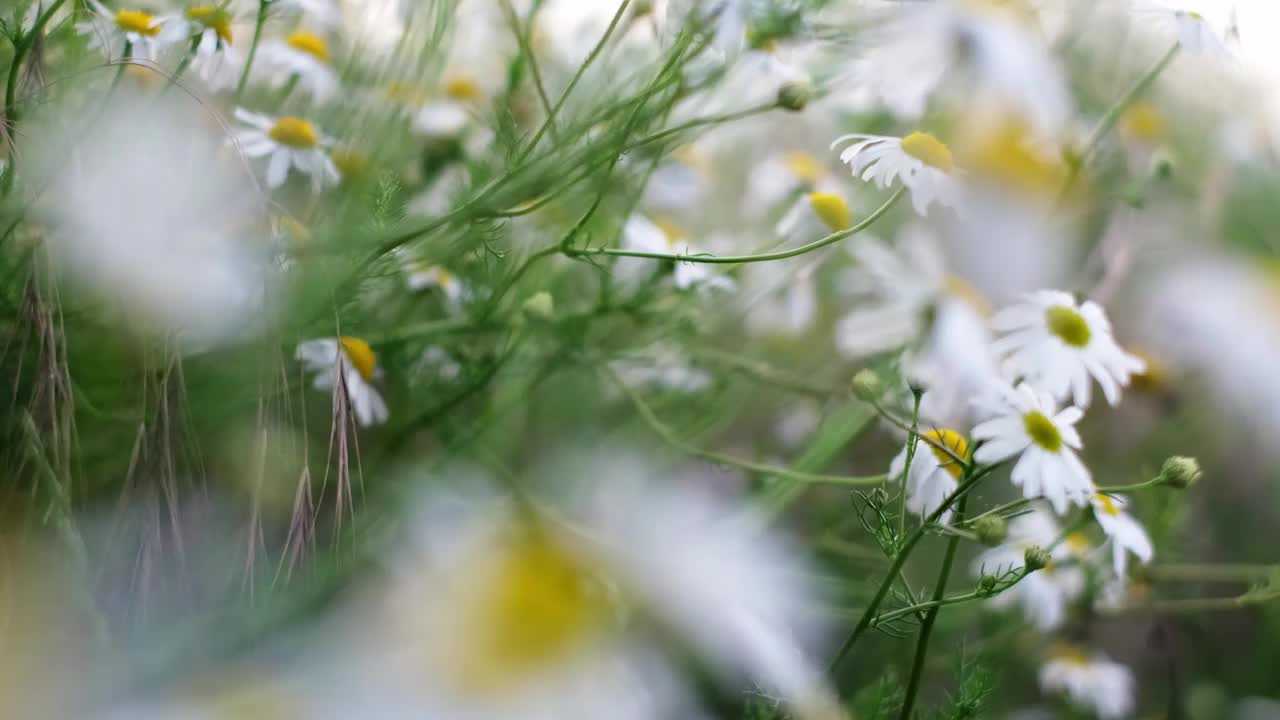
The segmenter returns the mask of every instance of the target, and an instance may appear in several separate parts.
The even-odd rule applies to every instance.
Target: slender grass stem
[[[260,0],[255,21],[255,26],[245,64],[235,92],[233,104],[238,105],[248,82],[251,70],[254,63],[269,10],[272,0]]]
[[[931,605],[921,626],[909,679],[900,716],[900,720],[910,720],[924,671],[924,665],[932,632],[942,605],[958,546],[960,537],[953,535],[948,542],[943,561],[935,587]],[[961,497],[956,506],[955,515],[959,518],[963,517],[968,499],[966,495]]]
[[[571,257],[602,255],[679,261],[684,262],[719,264],[739,264],[774,261],[806,254],[841,241],[870,227],[892,208],[905,192],[905,188],[898,188],[887,201],[856,225],[831,234],[817,241],[789,250],[764,254],[733,256],[691,255],[686,254],[633,251],[611,248],[582,248],[564,247],[562,252]]]
[[[552,120],[552,106],[547,94],[537,59],[529,42],[529,33],[526,29],[521,27],[521,22],[510,0],[503,0],[500,4],[522,53],[527,62],[536,92],[542,104],[549,123],[548,129],[553,141],[558,142],[557,131]],[[526,27],[532,27],[536,6],[526,22]]]

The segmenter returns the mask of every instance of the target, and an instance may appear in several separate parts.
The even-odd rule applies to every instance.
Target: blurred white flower
[[[931,515],[958,486],[963,469],[956,457],[968,460],[969,450],[968,441],[960,434],[950,429],[933,429],[921,433],[916,445],[908,475],[905,480],[906,503],[907,509],[923,518]],[[890,481],[897,481],[904,473],[909,446],[907,444],[892,461],[889,470]],[[947,510],[938,520],[944,524],[950,521],[951,511]]]
[[[1138,358],[1122,350],[1113,338],[1110,324],[1101,306],[1090,300],[1078,305],[1070,294],[1058,291],[1042,290],[1029,295],[1024,303],[1000,311],[991,321],[995,330],[1008,333],[994,342],[997,354],[1006,355],[1006,370],[1011,376],[1021,377],[1060,400],[1070,397],[1081,408],[1089,406],[1091,392],[1091,377],[1099,383],[1108,402],[1114,406],[1120,400],[1120,388],[1128,384],[1130,377],[1144,370],[1145,364]]]
[[[860,134],[843,135],[832,142],[832,149],[843,143],[854,141],[840,153],[840,160],[849,166],[854,176],[874,183],[881,188],[888,188],[897,179],[910,193],[913,206],[918,214],[925,215],[933,202],[958,210],[960,186],[956,177],[958,173],[950,149],[930,133],[914,132],[902,138]]]
[[[931,3],[894,4],[891,18],[869,31],[870,40],[865,50],[859,53],[836,85],[846,92],[835,95],[867,93],[905,120],[913,121],[922,116],[931,97],[949,90],[949,98],[966,107],[989,106],[1018,114],[1046,134],[1056,134],[1068,125],[1073,111],[1066,80],[1051,51],[1042,40],[1035,21],[1008,4],[945,0]]]
[[[466,286],[458,277],[441,266],[428,264],[416,259],[408,259],[405,265],[406,276],[408,288],[412,291],[420,291],[432,288],[438,288],[443,294],[448,305],[453,309],[460,309],[468,294]]]
[[[824,258],[813,259],[801,257],[791,260],[749,264],[742,270],[744,323],[753,335],[797,335],[805,332],[814,324],[819,306],[818,288],[815,276]]]
[[[335,96],[339,88],[339,78],[331,63],[331,52],[328,42],[319,34],[299,30],[293,32],[283,40],[275,39],[264,42],[259,50],[255,70],[259,68],[268,75],[268,83],[275,88],[282,88],[292,83],[318,102],[324,102]]]
[[[356,337],[344,336],[337,338],[314,339],[300,343],[296,350],[295,356],[307,371],[314,374],[313,387],[318,390],[333,390],[340,380],[360,425],[369,426],[384,423],[390,415],[382,397],[372,383],[380,373],[375,354],[367,342]]]
[[[322,135],[313,123],[302,118],[287,116],[275,118],[238,108],[235,111],[235,118],[249,127],[235,130],[235,138],[242,152],[249,158],[269,157],[266,178],[268,187],[274,189],[284,185],[291,167],[311,176],[312,192],[318,192],[326,186],[336,185],[340,179],[338,170],[327,151],[333,140]]]
[[[1181,6],[1176,1],[1158,3],[1148,2],[1135,8],[1134,12],[1151,25],[1170,34],[1176,34],[1177,41],[1182,50],[1190,53],[1217,56],[1229,56],[1229,50],[1220,34],[1202,13]]]
[[[1154,549],[1149,536],[1141,524],[1132,516],[1124,511],[1128,501],[1122,497],[1096,493],[1091,500],[1095,518],[1110,541],[1113,563],[1113,568],[1118,578],[1122,579],[1126,577],[1127,561],[1128,554],[1132,553],[1143,563],[1149,563],[1153,556]]]
[[[1041,668],[1039,676],[1040,685],[1045,692],[1064,693],[1076,705],[1091,712],[1102,720],[1113,720],[1130,716],[1135,708],[1135,682],[1132,672],[1125,666],[1115,662],[1101,652],[1091,652],[1069,645],[1059,645]]]
[[[53,182],[47,212],[51,229],[49,246],[58,258],[58,267],[112,310],[123,310],[129,319],[148,329],[179,334],[189,349],[251,335],[267,323],[268,284],[272,274],[266,240],[255,238],[267,217],[241,166],[227,160],[221,138],[195,105],[174,97],[145,102],[131,92],[118,91],[80,137],[61,137],[56,122],[30,130],[33,165],[44,165]]]
[[[686,239],[685,231],[673,222],[662,220],[660,225],[639,214],[634,214],[625,221],[623,232],[623,247],[634,251],[680,255],[693,255],[697,253]],[[735,286],[732,279],[713,271],[710,264],[675,260],[673,275],[675,286],[681,290],[693,288],[705,289],[732,290]],[[650,266],[651,261],[637,258],[620,258],[629,262],[620,262],[618,269],[624,277],[633,278],[642,270]]]
[[[162,35],[176,43],[196,39],[195,52],[191,59],[191,67],[204,82],[214,91],[235,87],[239,79],[244,60],[233,46],[234,39],[232,26],[235,18],[229,6],[195,5],[187,8],[183,15],[176,15],[166,22]]]
[[[1079,563],[1090,551],[1088,541],[1084,536],[1073,533],[1060,540],[1062,530],[1051,514],[1038,508],[1009,521],[1007,540],[1004,544],[980,554],[973,563],[972,572],[976,577],[984,573],[995,575],[1023,567],[1026,549],[1037,547],[1050,551],[1051,564],[1025,576],[1011,588],[991,599],[988,603],[997,610],[1018,604],[1027,618],[1043,631],[1058,627],[1065,620],[1067,605],[1084,591],[1086,584],[1086,573]]]
[[[1037,392],[1023,382],[1016,389],[1004,384],[995,385],[989,398],[983,399],[984,408],[992,418],[976,425],[972,433],[973,440],[983,442],[974,452],[975,461],[986,464],[997,463],[1019,456],[1011,474],[1013,484],[1022,488],[1024,498],[1046,498],[1058,514],[1065,513],[1070,505],[1087,505],[1095,492],[1091,475],[1075,453],[1083,446],[1074,425],[1084,414],[1078,407],[1067,407],[1059,411],[1050,395]]]
[[[713,383],[713,375],[692,365],[685,354],[673,345],[659,344],[649,347],[642,352],[612,361],[609,367],[626,386],[635,388],[649,387],[678,392],[695,393],[706,389]]]
[[[761,217],[775,210],[782,201],[792,199],[796,206],[802,205],[803,193],[816,191],[838,194],[839,189],[834,176],[817,156],[807,151],[796,150],[791,152],[770,154],[754,165],[747,177],[747,192],[740,209],[749,217]],[[790,235],[780,228],[778,235]]]
[[[277,0],[278,5],[301,15],[304,21],[317,24],[327,28],[333,28],[341,21],[342,17],[341,9],[336,0]]]
[[[77,23],[76,28],[81,34],[89,36],[89,47],[95,49],[101,49],[110,60],[119,59],[128,47],[130,57],[154,62],[160,51],[177,39],[162,31],[171,18],[167,16],[158,16],[139,9],[122,9],[113,12],[97,0],[86,0],[92,15],[89,20]]]

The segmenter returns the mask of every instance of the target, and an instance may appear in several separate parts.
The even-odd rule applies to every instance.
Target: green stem
[[[56,0],[37,18],[32,31],[14,42],[14,53],[6,80],[4,114],[0,120],[4,125],[4,130],[12,137],[20,115],[16,102],[17,83],[24,60],[32,45],[34,40],[43,30],[46,25],[65,0]],[[7,165],[0,180],[0,195],[8,195],[11,189],[16,171],[16,153],[10,153]]]
[[[896,582],[898,575],[914,548],[923,537],[928,526],[935,523],[978,482],[988,474],[996,466],[987,466],[968,473],[968,479],[964,481],[908,537],[894,559],[884,579],[855,627],[838,650],[828,666],[831,671],[835,669],[869,627],[880,606],[892,585]]]
[[[538,63],[529,41],[528,32],[522,29],[520,19],[512,5],[510,0],[503,0],[500,4],[520,48],[522,55],[526,58],[531,75],[533,79],[536,92],[547,115],[552,140],[558,142],[555,125],[549,121],[552,116],[552,106],[546,91]],[[527,27],[532,27],[537,6],[531,12],[527,22]]]
[[[786,478],[802,483],[835,485],[849,487],[861,487],[879,485],[885,481],[886,475],[858,476],[845,476],[808,473],[742,459],[696,447],[678,437],[676,432],[660,420],[634,390],[624,383],[614,371],[606,366],[601,368],[630,400],[642,418],[660,438],[674,447],[686,453],[719,463],[758,473]]]
[[[918,430],[919,412],[923,393],[912,387],[913,401],[912,422],[907,441],[905,462],[901,476],[896,479],[902,483],[900,498],[898,537],[902,537],[905,533],[907,492],[907,481],[918,444],[919,434]]]
[[[255,27],[245,65],[235,93],[233,104],[238,105],[241,97],[247,84],[260,42],[268,12],[271,0],[259,0],[259,5],[255,23]]]
[[[1160,478],[1158,477],[1144,482],[1125,485],[1102,487],[1097,488],[1097,492],[1104,494],[1113,493],[1123,493],[1132,492],[1155,486],[1160,483]]]
[[[1073,187],[1084,167],[1103,139],[1114,127],[1125,110],[1147,89],[1172,61],[1180,49],[1180,45],[1176,43],[1161,56],[1135,83],[1105,113],[1088,138],[1078,158],[1071,162],[1063,185],[1058,194],[1058,203],[1062,201]]]
[[[555,104],[551,107],[545,120],[520,156],[519,163],[533,151],[544,134],[552,127],[558,113],[588,68],[597,58],[616,29],[631,0],[622,0],[604,33],[572,77],[569,83]]]
[[[1017,510],[1029,505],[1040,498],[1023,498],[999,506],[964,521],[963,525],[972,525],[983,518],[996,515],[1002,516],[1007,513]]]
[[[939,613],[960,540],[958,536],[953,535],[948,542],[932,599],[933,604],[929,609],[922,624],[916,647],[912,668],[900,716],[900,720],[910,720],[921,681],[928,647],[932,631]],[[967,495],[961,497],[956,506],[956,518],[963,518],[967,501]]]
[[[1266,578],[1280,570],[1280,566],[1270,565],[1188,563],[1187,563],[1180,564],[1160,564],[1148,566],[1143,572],[1145,576],[1154,580],[1222,582],[1250,582]]]
[[[857,224],[829,235],[817,241],[786,251],[753,255],[729,256],[695,255],[634,251],[611,248],[580,249],[569,247],[563,248],[563,252],[570,257],[578,257],[592,255],[604,255],[715,264],[743,264],[779,260],[806,254],[841,241],[868,228],[883,216],[904,194],[906,188],[898,188],[886,202]]]

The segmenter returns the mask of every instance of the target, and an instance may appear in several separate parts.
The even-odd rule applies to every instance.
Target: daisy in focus
[[[1102,720],[1114,720],[1130,716],[1135,708],[1135,680],[1131,671],[1125,666],[1115,662],[1102,652],[1092,652],[1067,644],[1059,644],[1053,649],[1049,658],[1040,669],[1039,680],[1042,690],[1065,695],[1072,704],[1087,710]]]
[[[388,409],[382,397],[372,383],[380,374],[376,355],[367,342],[356,337],[344,336],[337,338],[328,338],[305,341],[298,345],[295,355],[306,371],[314,374],[313,387],[318,390],[332,391],[340,381],[359,424],[366,427],[383,423],[389,416]]]
[[[154,61],[161,50],[174,40],[170,35],[162,32],[170,19],[166,16],[158,16],[142,10],[122,9],[113,12],[97,0],[87,0],[92,15],[90,20],[76,24],[78,33],[89,36],[89,48],[101,49],[110,60],[122,57],[127,49],[129,57]]]
[[[333,142],[321,134],[314,124],[302,118],[286,116],[276,118],[238,108],[234,118],[249,127],[236,130],[234,137],[242,152],[249,158],[268,158],[266,181],[269,188],[276,189],[283,185],[292,168],[310,176],[313,193],[338,184],[340,175],[336,166],[326,150]]]
[[[324,102],[335,96],[339,87],[338,75],[331,65],[331,53],[328,41],[320,34],[299,30],[292,33],[282,40],[273,40],[263,43],[258,56],[261,66],[268,74],[268,82],[272,88],[282,88],[294,82],[304,92],[318,102]]]
[[[1077,407],[1067,407],[1059,411],[1051,397],[1023,383],[1014,388],[1004,384],[993,391],[996,397],[983,400],[984,406],[994,417],[977,425],[972,432],[973,440],[983,442],[974,453],[975,460],[984,464],[995,464],[1019,455],[1011,474],[1012,484],[1021,487],[1025,498],[1046,498],[1057,514],[1064,514],[1070,505],[1086,506],[1095,493],[1091,475],[1075,453],[1083,444],[1074,426],[1084,415]]]
[[[998,354],[1005,356],[1006,371],[1048,391],[1055,399],[1061,400],[1070,396],[1074,404],[1081,408],[1089,406],[1091,393],[1091,378],[1099,383],[1109,404],[1116,405],[1120,398],[1120,389],[1128,383],[1132,375],[1142,373],[1146,367],[1141,359],[1122,350],[1113,338],[1111,326],[1101,306],[1090,300],[1079,305],[1070,294],[1061,291],[1044,290],[1029,294],[1024,303],[1000,311],[992,320],[993,329],[1007,334],[995,341],[994,348]]]
[[[1150,562],[1154,554],[1154,549],[1149,536],[1141,524],[1131,515],[1124,511],[1128,501],[1121,497],[1097,492],[1091,500],[1094,516],[1110,543],[1114,570],[1117,578],[1122,579],[1126,577],[1128,555],[1132,554],[1144,564]]]
[[[1050,630],[1061,625],[1065,619],[1068,605],[1085,591],[1087,580],[1085,570],[1078,564],[1091,552],[1087,538],[1080,534],[1070,534],[1058,543],[1062,530],[1052,514],[1037,507],[1031,512],[1017,517],[1009,522],[1006,542],[979,555],[971,566],[974,576],[1024,567],[1027,550],[1034,547],[1052,548],[1048,565],[1025,576],[1010,589],[992,598],[989,603],[994,609],[1005,609],[1017,603],[1025,615],[1039,630]]]
[[[968,441],[960,434],[950,429],[936,429],[921,433],[915,448],[908,474],[905,480],[906,508],[923,519],[932,514],[958,486],[963,470],[962,461],[967,461],[969,456]],[[893,460],[889,470],[889,478],[894,481],[903,475],[910,446],[905,446]],[[949,521],[951,514],[949,509],[938,518],[943,525]]]
[[[873,182],[880,188],[887,188],[897,180],[910,192],[913,206],[918,214],[923,216],[934,202],[958,210],[960,188],[957,178],[959,174],[950,149],[933,135],[925,132],[914,132],[904,137],[852,134],[842,136],[833,141],[832,148],[844,143],[850,143],[840,154],[840,160],[849,166],[853,175],[865,181]]]

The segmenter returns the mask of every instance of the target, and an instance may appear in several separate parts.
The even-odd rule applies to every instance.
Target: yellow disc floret
[[[464,602],[462,624],[467,630],[467,648],[461,649],[454,670],[463,688],[488,694],[562,660],[591,640],[601,628],[609,613],[601,587],[585,562],[561,542],[536,529],[512,537],[491,557],[485,558],[470,572],[476,580]]]
[[[817,216],[821,219],[824,224],[834,232],[844,230],[851,226],[852,222],[851,212],[846,202],[837,195],[830,193],[815,192],[808,196],[809,203]]]
[[[289,35],[286,42],[291,47],[314,57],[322,62],[327,63],[330,58],[330,50],[326,41],[318,35],[303,31],[296,31]]]
[[[462,101],[473,101],[479,99],[482,93],[478,84],[471,76],[463,74],[455,74],[447,77],[444,86],[445,94],[452,99]]]
[[[1063,443],[1062,437],[1057,428],[1049,418],[1039,411],[1033,411],[1024,415],[1024,427],[1031,440],[1038,446],[1047,451],[1055,453],[1062,449]]]
[[[231,16],[229,12],[223,8],[207,5],[190,6],[186,11],[187,18],[215,31],[223,43],[230,45],[232,41]]]
[[[369,381],[373,379],[376,368],[376,355],[367,342],[355,337],[344,336],[339,339],[343,351],[347,359],[365,381]]]
[[[930,166],[947,173],[951,172],[954,167],[954,162],[952,154],[949,148],[930,133],[924,132],[914,132],[901,139],[902,150],[908,155]]]
[[[813,154],[800,151],[787,153],[784,160],[787,170],[798,179],[808,183],[812,183],[818,180],[823,174],[823,165]]]
[[[1158,109],[1153,103],[1143,101],[1134,103],[1124,112],[1121,122],[1126,135],[1136,140],[1147,142],[1156,142],[1163,137],[1165,130],[1165,123],[1162,115]]]
[[[1091,337],[1091,330],[1086,320],[1074,309],[1064,306],[1054,306],[1046,309],[1046,321],[1049,331],[1068,345],[1077,348],[1084,348],[1089,344]]]
[[[941,467],[955,478],[960,479],[963,469],[961,463],[957,461],[957,457],[967,461],[969,456],[969,449],[967,440],[958,432],[948,429],[935,429],[922,434]]]
[[[1107,495],[1099,492],[1096,496],[1102,512],[1109,516],[1114,517],[1118,516],[1120,511],[1114,501]]]
[[[316,147],[319,143],[319,137],[314,125],[307,121],[299,118],[287,116],[279,118],[268,132],[269,137],[279,143],[294,148],[303,149]]]
[[[120,30],[127,33],[135,33],[152,38],[160,32],[161,25],[154,16],[146,12],[131,10],[119,10],[115,17],[115,21]]]

